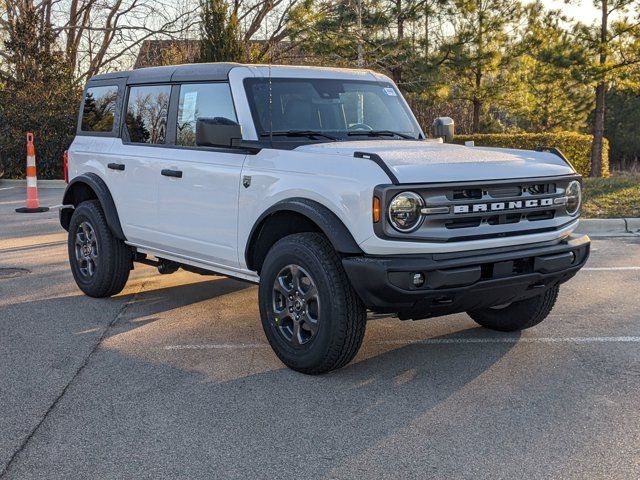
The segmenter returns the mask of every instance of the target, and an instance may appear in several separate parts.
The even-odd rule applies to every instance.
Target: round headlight
[[[574,216],[579,212],[581,204],[581,184],[577,181],[573,180],[568,186],[566,190],[566,195],[567,199],[566,208],[568,214]]]
[[[389,206],[388,213],[389,220],[394,228],[400,232],[407,233],[416,230],[420,225],[422,221],[421,208],[425,205],[421,196],[413,192],[402,192],[395,196],[392,200]]]

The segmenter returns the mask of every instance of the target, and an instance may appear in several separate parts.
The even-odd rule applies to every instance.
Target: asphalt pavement
[[[30,215],[13,213],[24,201],[23,187],[0,188],[0,479],[102,479],[187,478],[191,479],[398,478],[639,478],[640,466],[640,238],[600,238],[593,241],[592,256],[586,268],[561,289],[561,298],[547,321],[520,334],[502,334],[480,328],[464,314],[412,323],[390,318],[369,321],[362,351],[349,366],[324,376],[310,377],[286,369],[268,347],[260,325],[255,286],[221,277],[204,277],[182,271],[162,277],[151,267],[137,265],[123,294],[102,301],[83,296],[75,285],[67,264],[66,233],[58,226],[57,211]],[[60,204],[61,189],[40,189],[41,204]]]

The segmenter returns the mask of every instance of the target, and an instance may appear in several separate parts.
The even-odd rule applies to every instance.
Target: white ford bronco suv
[[[369,312],[416,320],[465,311],[480,325],[494,330],[513,331],[535,326],[549,314],[558,295],[559,285],[574,276],[589,257],[590,238],[571,234],[577,225],[581,201],[581,178],[557,149],[542,147],[536,152],[455,145],[442,142],[453,134],[450,119],[436,119],[436,139],[427,139],[398,89],[387,76],[363,70],[229,64],[198,64],[150,68],[95,76],[87,83],[75,138],[68,152],[68,184],[59,218],[67,232],[71,270],[80,290],[93,297],[109,297],[122,291],[135,261],[153,265],[166,274],[181,268],[203,274],[219,274],[259,283],[259,306],[265,335],[283,364],[304,373],[317,374],[344,366],[355,356],[362,342]]]

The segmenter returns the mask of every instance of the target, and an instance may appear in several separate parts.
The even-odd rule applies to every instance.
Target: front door
[[[239,266],[237,244],[238,201],[241,171],[246,155],[243,151],[206,147],[196,145],[196,123],[198,118],[217,119],[237,121],[228,83],[187,83],[179,86],[178,104],[175,147],[165,156],[159,173],[157,221],[158,241],[171,253],[212,264],[233,268]]]

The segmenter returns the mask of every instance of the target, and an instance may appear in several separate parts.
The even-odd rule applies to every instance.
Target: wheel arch
[[[260,272],[264,260],[271,247],[279,240],[290,234],[312,231],[323,233],[329,240],[336,251],[344,254],[357,255],[363,253],[348,229],[335,213],[325,206],[316,201],[305,198],[292,198],[277,202],[260,215],[250,233],[245,249],[245,261],[248,269]]]
[[[74,208],[84,201],[94,199],[98,200],[105,215],[107,224],[115,237],[121,240],[126,240],[119,218],[117,210],[111,194],[105,182],[96,173],[86,173],[73,178],[68,185],[65,191],[62,202],[63,207],[60,211],[60,224],[66,230],[68,230]]]

